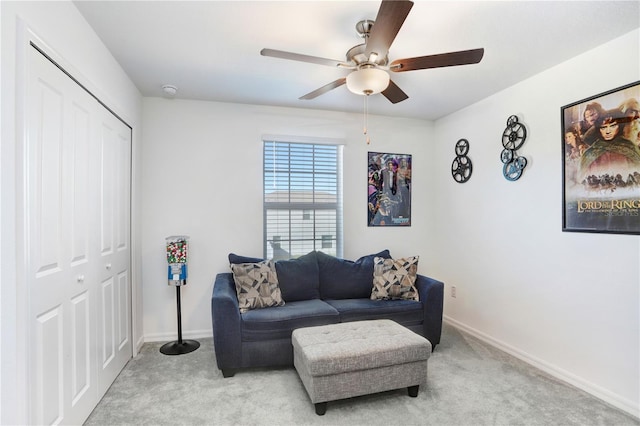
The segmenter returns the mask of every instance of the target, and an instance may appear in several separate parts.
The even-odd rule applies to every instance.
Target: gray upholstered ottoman
[[[427,362],[431,352],[431,343],[425,338],[390,320],[374,320],[343,323],[297,329],[293,331],[292,340],[294,351],[294,365],[319,416],[325,414],[328,401],[346,398],[407,387],[409,395],[413,397],[417,396],[420,384],[426,383],[427,375]]]

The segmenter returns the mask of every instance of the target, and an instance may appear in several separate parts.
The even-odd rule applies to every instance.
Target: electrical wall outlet
[[[451,296],[452,298],[456,298],[457,295],[456,286],[452,286],[451,289]]]

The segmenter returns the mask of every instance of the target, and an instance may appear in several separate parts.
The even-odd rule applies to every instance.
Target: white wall
[[[142,101],[138,91],[71,2],[18,2],[0,1],[1,27],[1,91],[0,200],[1,208],[0,245],[1,261],[0,312],[2,318],[0,348],[1,365],[0,424],[27,424],[26,399],[26,295],[19,268],[16,264],[16,235],[17,217],[20,213],[16,207],[17,166],[15,160],[22,129],[21,124],[23,118],[19,95],[23,81],[22,62],[20,58],[27,49],[26,29],[33,31],[55,55],[62,65],[133,127],[133,210],[137,209],[137,184],[139,180],[138,171],[141,109]],[[134,311],[141,312],[141,294],[136,287],[140,280],[139,273],[135,275],[140,256],[134,255],[134,273],[132,284],[136,290],[133,297],[136,304]],[[133,234],[132,253],[139,252],[136,219],[134,215],[132,230]],[[134,340],[142,336],[141,323],[136,323],[133,330]]]
[[[394,256],[421,255],[419,272],[442,280],[446,283],[445,319],[637,416],[640,339],[639,317],[640,247],[638,236],[570,233],[561,232],[561,157],[560,106],[640,79],[637,31],[538,75],[459,112],[433,123],[376,116],[369,121],[373,144],[367,147],[361,133],[362,116],[354,114],[154,98],[144,99],[144,129],[142,199],[142,253],[145,340],[175,340],[175,288],[166,286],[164,237],[176,234],[190,235],[189,285],[182,289],[183,334],[187,339],[210,335],[210,297],[215,273],[228,271],[227,253],[262,256],[262,156],[261,134],[273,134],[340,139],[344,140],[345,258],[354,258],[388,247]],[[412,228],[367,228],[365,219],[366,151],[407,153],[414,156]],[[516,114],[528,129],[528,139],[519,152],[530,160],[521,180],[508,183],[502,175],[501,138],[508,116]],[[457,139],[468,138],[474,171],[470,182],[456,184],[449,173]],[[619,58],[613,70],[599,64],[604,56]],[[458,298],[452,299],[448,290],[455,284]]]
[[[344,142],[344,237],[345,244],[344,257],[354,259],[389,247],[394,257],[420,255],[419,273],[428,273],[433,266],[433,199],[436,189],[433,184],[433,159],[429,153],[433,144],[432,124],[424,121],[373,116],[368,120],[372,144],[367,145],[362,134],[362,115],[331,112],[156,98],[144,98],[144,128],[142,202],[143,207],[142,250],[144,293],[144,331],[146,340],[176,340],[175,288],[167,286],[165,247],[165,237],[177,234],[190,236],[189,284],[181,290],[183,337],[211,336],[210,301],[214,277],[217,273],[230,271],[227,259],[228,252],[262,257],[262,134],[338,139]],[[413,154],[413,181],[412,228],[368,228],[366,223],[367,167],[367,151]]]
[[[448,289],[445,296],[445,314],[447,319],[485,339],[640,417],[640,236],[562,232],[562,140],[560,107],[640,79],[639,34],[637,30],[529,79],[435,123],[435,151],[439,187],[436,219],[438,259],[434,273],[450,287],[457,286],[457,298],[452,298]],[[519,181],[509,182],[502,176],[501,137],[508,117],[515,113],[528,130],[528,137],[518,153],[530,162]],[[469,139],[474,172],[469,182],[459,185],[447,177],[458,138]]]
[[[140,94],[70,2],[1,2],[1,68],[0,231],[1,395],[1,424],[24,423],[24,381],[20,349],[20,313],[15,304],[21,298],[15,261],[15,154],[19,115],[15,94],[21,76],[15,72],[20,52],[18,21],[24,22],[53,48],[83,82],[134,127],[134,211],[142,214],[142,236],[136,234],[137,219],[134,215],[134,252],[142,255],[143,290],[133,295],[140,305],[144,296],[144,330],[139,322],[133,332],[150,340],[175,338],[175,290],[165,284],[164,236],[180,233],[191,235],[190,281],[183,293],[183,325],[186,335],[209,335],[210,329],[209,303],[213,276],[229,269],[225,258],[229,251],[250,255],[261,255],[261,134],[276,134],[343,139],[345,144],[345,258],[355,258],[388,247],[394,256],[421,255],[420,271],[458,287],[457,299],[446,298],[446,315],[449,320],[638,416],[640,248],[638,236],[561,233],[561,209],[560,106],[639,79],[638,30],[435,123],[379,117],[370,119],[372,146],[364,144],[359,115],[289,109],[146,98],[143,106],[144,146],[140,148]],[[367,228],[365,216],[367,150],[414,154],[413,226],[409,228]],[[530,163],[519,182],[507,182],[501,175],[500,137],[510,114],[517,114],[530,132],[521,152]],[[456,140],[469,138],[474,169],[471,181],[462,185],[454,183],[449,174]],[[602,61],[613,53],[617,60],[612,70]]]

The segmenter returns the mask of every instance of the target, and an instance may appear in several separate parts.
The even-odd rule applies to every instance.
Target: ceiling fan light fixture
[[[380,93],[388,87],[390,79],[389,74],[383,70],[375,68],[361,68],[349,74],[346,78],[346,84],[348,89],[352,92],[359,95],[367,95]]]

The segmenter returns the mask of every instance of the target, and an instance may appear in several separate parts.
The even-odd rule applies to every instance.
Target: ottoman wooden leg
[[[316,414],[321,416],[325,414],[327,409],[327,402],[323,402],[321,403],[317,403],[315,404],[315,408]]]
[[[414,385],[416,386],[411,386],[407,388],[408,390],[408,395],[411,397],[417,397],[418,395],[419,389],[419,385]]]

